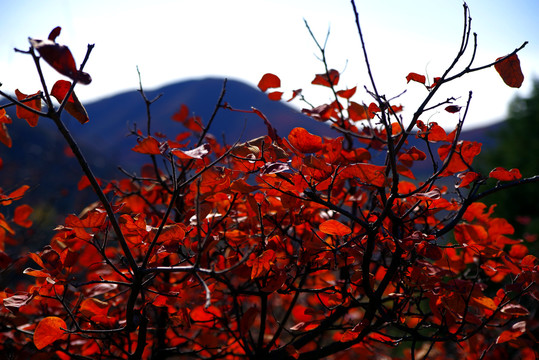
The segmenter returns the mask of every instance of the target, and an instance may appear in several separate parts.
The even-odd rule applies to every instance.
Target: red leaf
[[[8,132],[6,124],[2,122],[0,122],[0,142],[1,142],[8,147],[11,147],[12,145],[12,140]]]
[[[302,92],[302,89],[296,89],[298,90],[293,90],[293,93],[291,98],[286,101],[288,102],[292,101],[295,97],[299,96]]]
[[[261,276],[265,275],[270,269],[273,264],[273,260],[275,259],[275,251],[270,249],[265,251],[259,256],[256,256],[253,252],[247,261],[247,266],[251,266],[251,280]]]
[[[410,81],[414,81],[419,82],[423,84],[425,84],[426,80],[426,77],[423,75],[418,74],[413,72],[411,72],[406,76],[407,82],[408,84]]]
[[[369,112],[367,107],[365,106],[352,101],[349,105],[347,109],[350,120],[357,121],[373,118]]]
[[[496,341],[496,344],[498,344],[513,340],[517,338],[526,332],[526,323],[525,321],[522,321],[518,322],[513,325],[511,330],[507,330],[502,332]]]
[[[150,136],[140,142],[136,146],[132,148],[133,151],[144,154],[151,154],[156,155],[161,154],[161,152],[159,148],[160,145],[158,141],[154,138]]]
[[[221,311],[216,307],[212,305],[207,308],[200,306],[195,307],[189,314],[192,320],[198,322],[208,322],[213,321],[217,318],[221,317],[222,315]]]
[[[187,118],[189,114],[189,110],[187,106],[184,104],[182,104],[179,111],[176,112],[172,117],[173,120],[180,122],[184,122]]]
[[[85,108],[78,99],[75,93],[72,92],[65,106],[66,111],[75,118],[82,124],[83,124],[89,121],[89,118]],[[64,80],[58,80],[54,85],[51,91],[51,95],[55,97],[59,103],[63,102],[71,86],[71,82]]]
[[[39,115],[26,109],[22,107],[17,105],[16,108],[16,116],[20,119],[26,120],[28,124],[32,127],[36,126],[38,122]],[[36,94],[30,95],[26,95],[22,93],[17,89],[15,91],[18,100],[20,101],[36,96],[35,100],[24,102],[24,104],[33,109],[37,111],[41,111],[41,99],[38,95],[42,92],[37,92]]]
[[[13,221],[17,224],[22,227],[28,228],[32,225],[32,221],[27,218],[32,214],[33,210],[29,205],[24,204],[19,206],[15,209]]]
[[[109,304],[105,302],[95,298],[87,298],[82,301],[80,306],[80,310],[83,315],[89,317],[96,315],[107,315],[109,307]]]
[[[517,55],[513,54],[504,60],[500,62],[495,64],[494,67],[500,75],[505,83],[509,86],[515,88],[520,88],[523,82],[524,78],[520,65],[519,59]],[[496,59],[497,61],[503,58],[503,57]]]
[[[352,177],[358,178],[358,180],[368,185],[372,185],[374,186],[381,187],[385,185],[386,178],[385,175],[385,166],[381,166],[368,164],[359,163],[361,164],[355,164],[348,167],[341,172],[341,175],[345,177],[345,178]]]
[[[456,184],[456,188],[466,187],[472,182],[480,178],[480,174],[476,173],[477,172],[467,171],[469,172],[459,174],[458,176],[461,180],[461,181],[457,186]]]
[[[324,233],[329,235],[342,236],[350,234],[352,231],[349,227],[336,220],[334,220],[330,219],[320,224],[319,229]]]
[[[355,93],[356,91],[356,87],[354,87],[350,89],[337,91],[336,94],[341,97],[346,99],[350,99]]]
[[[456,105],[450,105],[445,108],[446,111],[450,113],[456,113],[460,111],[461,107]]]
[[[78,71],[73,57],[68,47],[57,43],[53,40],[60,34],[61,27],[57,27],[50,32],[49,39],[44,40],[29,38],[30,43],[39,53],[44,60],[59,73],[79,82],[86,85],[92,82],[90,75],[84,72]]]
[[[283,93],[284,92],[276,91],[268,94],[268,98],[273,101],[277,101],[281,100]]]
[[[502,167],[498,167],[494,169],[489,173],[489,177],[492,178],[496,179],[500,181],[510,181],[517,180],[522,178],[522,176],[519,170],[515,169],[507,170]]]
[[[0,109],[0,123],[5,124],[11,124],[12,122],[11,118],[7,115],[5,109],[1,108]]]
[[[261,79],[258,84],[258,87],[264,92],[269,88],[278,88],[281,86],[281,82],[279,77],[271,73],[265,73]]]
[[[67,328],[65,321],[58,317],[51,316],[43,319],[38,323],[34,332],[33,340],[34,344],[38,350],[40,350],[56,341],[61,338],[64,334],[64,330],[61,330]]]
[[[303,113],[309,116],[318,121],[325,121],[331,118],[332,111],[332,107],[328,104],[324,104],[319,106],[312,109],[302,109],[302,113]]]
[[[310,133],[303,128],[297,127],[292,130],[289,135],[288,139],[291,145],[298,150],[303,153],[315,153],[319,151],[323,148],[322,141],[321,137]]]
[[[339,77],[340,75],[338,71],[333,69],[331,69],[328,73],[324,74],[317,74],[312,82],[312,84],[316,85],[320,85],[329,87],[337,85],[339,81]]]
[[[259,110],[253,107],[251,108],[252,112],[259,116],[259,117],[263,119],[268,131],[268,136],[274,141],[278,141],[279,139],[276,130],[271,124],[265,115]]]

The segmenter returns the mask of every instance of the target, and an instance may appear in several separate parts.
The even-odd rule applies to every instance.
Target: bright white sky
[[[310,84],[315,74],[323,72],[323,65],[316,59],[317,50],[305,27],[303,19],[307,20],[319,41],[323,42],[330,27],[327,55],[331,67],[343,72],[339,86],[343,88],[359,86],[353,101],[370,103],[371,99],[362,88],[368,83],[351,5],[349,0],[151,0],[112,1],[108,0],[79,1],[59,0],[20,0],[3,2],[0,26],[0,82],[4,91],[12,92],[16,87],[28,94],[41,89],[30,57],[12,51],[14,47],[27,50],[27,37],[46,38],[55,25],[63,28],[56,41],[69,46],[78,64],[82,61],[88,42],[96,45],[85,69],[94,79],[89,86],[78,86],[76,93],[84,103],[138,87],[137,65],[141,72],[144,87],[149,90],[177,81],[212,76],[227,77],[256,85],[264,73],[273,72],[281,78],[285,98],[293,89],[302,88],[307,98],[318,104],[328,101],[331,95]],[[364,34],[378,89],[389,98],[407,89],[407,93],[397,101],[405,105],[405,118],[411,116],[413,108],[427,93],[418,83],[406,84],[405,76],[411,71],[438,77],[451,61],[460,44],[463,19],[462,2],[458,0],[356,0]],[[510,52],[527,40],[529,44],[519,55],[525,78],[522,88],[517,90],[507,87],[492,68],[454,82],[438,99],[462,96],[455,104],[464,105],[469,90],[475,91],[467,124],[474,127],[503,118],[509,101],[517,94],[527,95],[539,70],[539,2],[535,0],[468,0],[472,18],[472,30],[479,35],[476,65],[482,65]],[[456,124],[456,116],[441,111],[429,119],[451,128]],[[46,77],[51,85],[62,76],[47,70]]]

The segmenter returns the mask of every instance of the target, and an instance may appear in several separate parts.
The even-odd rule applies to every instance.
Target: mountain
[[[108,162],[112,160],[127,167],[136,167],[148,158],[128,150],[136,145],[136,136],[128,136],[135,127],[146,134],[147,128],[147,118],[145,104],[141,95],[137,90],[113,96],[86,106],[90,121],[82,126],[74,121],[70,124],[71,132],[78,138],[86,140],[101,152]],[[208,123],[223,88],[223,79],[209,78],[176,83],[153,91],[145,91],[147,98],[151,100],[160,95],[162,96],[151,105],[151,134],[162,133],[173,139],[178,134],[186,130],[183,125],[171,119],[183,104],[187,105],[191,114],[201,117],[203,124]],[[227,80],[224,101],[234,109],[249,110],[253,107],[261,111],[277,130],[280,136],[285,136],[295,127],[303,127],[313,133],[335,136],[335,132],[324,124],[311,120],[283,102],[270,101],[266,95],[257,89],[238,81]],[[225,138],[226,143],[231,144],[239,140],[244,141],[267,134],[267,128],[261,118],[255,114],[232,111],[220,108],[209,131],[220,141]]]
[[[31,189],[23,201],[33,206],[36,210],[35,218],[40,218],[42,228],[52,229],[56,224],[61,223],[67,213],[80,211],[89,203],[95,201],[95,195],[88,189],[81,192],[75,188],[82,175],[75,159],[65,154],[66,145],[52,122],[47,119],[41,119],[37,127],[31,128],[23,121],[16,118],[13,107],[8,107],[8,111],[14,122],[8,126],[14,145],[9,149],[0,144],[0,157],[3,161],[0,185],[6,191],[13,190],[24,183],[30,185]],[[116,167],[121,166],[131,172],[139,172],[140,166],[148,161],[148,156],[129,151],[136,143],[136,136],[127,136],[136,127],[146,134],[147,120],[145,104],[139,92],[134,90],[85,105],[91,121],[82,125],[67,114],[64,119],[69,129],[79,144],[96,175],[106,180],[123,176]],[[145,93],[150,100],[161,94],[163,95],[151,105],[151,133],[164,133],[173,140],[177,134],[185,131],[183,125],[171,119],[183,104],[187,105],[191,113],[201,117],[205,125],[209,120],[223,87],[223,79],[210,78],[176,83]],[[287,136],[291,129],[300,126],[315,134],[336,137],[337,133],[326,125],[308,118],[285,103],[272,101],[258,89],[237,81],[228,80],[224,100],[234,109],[249,110],[254,107],[263,112],[281,137]],[[267,129],[262,119],[254,114],[220,109],[210,130],[217,139],[231,144],[238,140],[244,141],[267,134]],[[462,139],[483,142],[483,152],[495,144],[495,139],[488,134],[501,129],[503,122],[488,127],[462,132]],[[422,172],[432,170],[430,165],[425,162],[424,169],[416,169]],[[416,144],[414,137],[410,137],[410,144],[425,148]]]

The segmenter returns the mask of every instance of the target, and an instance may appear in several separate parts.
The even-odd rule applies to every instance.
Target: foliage
[[[357,89],[339,89],[340,72],[328,67],[324,48],[317,43],[325,69],[311,84],[327,88],[332,97],[331,103],[307,107],[303,112],[318,121],[328,122],[339,136],[322,138],[299,127],[281,138],[269,119],[257,109],[235,109],[225,102],[226,81],[210,120],[192,117],[183,105],[173,119],[185,125],[186,131],[172,136],[152,133],[150,110],[154,101],[146,97],[141,84],[140,91],[148,111],[147,132],[137,131],[138,140],[132,149],[150,160],[138,173],[105,184],[97,179],[60,117],[64,109],[86,126],[93,124],[72,92],[78,83],[89,84],[92,78],[83,70],[93,45],[78,70],[68,48],[55,42],[61,30],[56,27],[46,41],[32,39],[29,51],[21,51],[34,59],[44,90],[29,96],[17,92],[17,99],[0,91],[17,109],[17,116],[35,127],[40,116],[54,121],[85,173],[78,188],[92,187],[99,199],[78,215],[68,215],[46,248],[25,255],[34,264],[22,272],[33,281],[2,290],[0,345],[3,354],[14,357],[128,359],[166,358],[237,359],[297,359],[402,357],[438,359],[456,358],[499,358],[515,351],[522,358],[534,357],[531,310],[521,304],[538,298],[536,257],[527,253],[526,243],[512,237],[513,227],[478,200],[515,184],[537,182],[537,177],[522,178],[516,170],[495,169],[490,176],[499,182],[485,189],[485,179],[471,167],[481,150],[481,144],[459,139],[471,97],[462,109],[450,99],[436,103],[434,96],[440,87],[471,72],[513,61],[521,47],[490,64],[473,68],[473,60],[460,71],[456,69],[470,41],[470,19],[466,5],[462,46],[448,69],[431,83],[417,73],[408,74],[409,86],[425,85],[426,97],[410,120],[399,115],[403,107],[379,92],[371,72],[354,1],[352,4],[371,82],[368,92],[372,102],[352,101]],[[223,147],[209,132],[218,111],[237,111],[259,117],[267,127],[267,136]],[[0,215],[1,262],[4,269],[13,263],[5,248],[16,242],[16,228],[31,226],[31,208],[19,204],[11,215]],[[52,87],[60,106],[53,105],[35,50],[54,68],[74,82],[59,81]],[[455,115],[459,123],[450,134],[435,123],[419,120],[441,106]],[[414,162],[432,163],[432,173],[427,179],[414,179]],[[281,87],[280,78],[266,73],[258,86],[264,91]],[[3,208],[22,198],[27,187],[1,194]],[[514,85],[514,66],[496,66],[505,81]],[[406,144],[414,129],[424,145],[422,149]],[[9,146],[7,126],[2,126],[3,142]],[[272,91],[269,98],[279,100],[284,92]],[[308,102],[299,89],[291,97]],[[383,163],[375,163],[379,153],[386,157]],[[11,121],[2,113],[2,125]]]

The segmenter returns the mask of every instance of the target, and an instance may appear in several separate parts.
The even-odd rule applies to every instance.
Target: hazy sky
[[[317,49],[304,24],[306,19],[319,41],[323,42],[328,31],[327,56],[331,67],[343,72],[339,86],[343,88],[359,86],[354,101],[370,103],[372,100],[363,88],[368,83],[351,5],[348,0],[151,0],[112,1],[108,0],[79,1],[57,0],[43,1],[20,0],[3,2],[0,26],[0,82],[4,91],[36,92],[40,87],[30,57],[13,52],[13,48],[28,49],[27,37],[46,38],[54,26],[62,26],[62,32],[56,41],[69,46],[78,64],[82,61],[88,43],[96,44],[85,70],[91,74],[93,81],[89,86],[79,86],[76,91],[82,101],[87,102],[138,87],[137,65],[141,71],[143,84],[148,90],[177,81],[210,76],[228,77],[256,85],[264,73],[271,72],[280,76],[285,97],[294,89],[303,88],[306,96],[318,104],[330,100],[330,94],[309,85],[315,74],[323,72],[323,66],[316,57]],[[462,1],[456,0],[356,0],[374,74],[379,91],[391,98],[407,89],[407,93],[395,102],[406,105],[404,116],[409,116],[414,106],[427,94],[419,84],[406,84],[405,76],[411,71],[438,77],[452,60],[460,44],[463,20]],[[474,90],[468,125],[477,126],[503,117],[508,101],[517,94],[526,95],[539,71],[539,0],[469,0],[473,31],[478,33],[478,49],[475,65],[482,65],[510,52],[527,40],[530,44],[519,54],[525,78],[522,88],[518,90],[506,87],[493,68],[452,83],[440,96],[439,101],[451,96],[462,97],[455,103],[464,105],[469,90]],[[442,111],[429,119],[451,128],[457,118]],[[63,76],[47,70],[46,77],[51,85]]]

